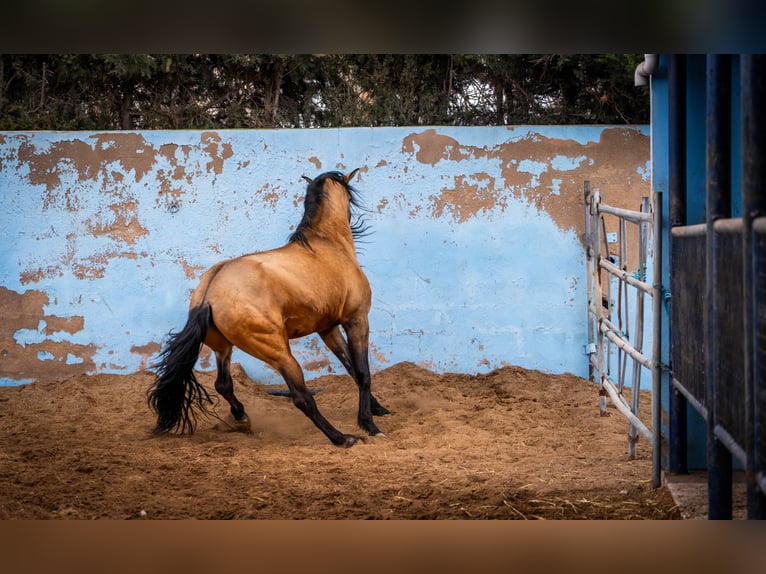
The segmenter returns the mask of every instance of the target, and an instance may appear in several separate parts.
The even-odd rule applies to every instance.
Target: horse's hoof
[[[237,432],[241,432],[247,434],[251,434],[252,432],[251,426],[249,418],[245,417],[243,420],[235,422],[233,431]]]
[[[359,424],[360,428],[364,430],[369,436],[382,436],[382,432],[379,429],[374,423],[371,422],[366,424]]]
[[[387,436],[383,433],[379,431],[378,432],[370,436],[379,437],[383,437]]]
[[[250,419],[246,416],[241,420],[232,420],[230,416],[228,421],[219,418],[219,422],[213,427],[217,430],[225,432],[240,432],[246,434],[252,434]]]
[[[344,435],[344,440],[339,446],[346,448],[349,448],[356,444],[362,438],[355,435]]]

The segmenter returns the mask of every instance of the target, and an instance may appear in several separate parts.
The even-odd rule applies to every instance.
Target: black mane
[[[304,202],[304,214],[298,226],[288,239],[288,243],[298,243],[309,248],[309,243],[304,231],[311,228],[311,224],[326,196],[325,189],[325,182],[329,179],[338,183],[344,187],[348,193],[350,205],[357,210],[361,208],[358,190],[345,181],[344,175],[338,171],[330,171],[319,175],[308,184]],[[365,235],[368,229],[360,216],[354,224],[350,224],[352,235],[356,240]]]

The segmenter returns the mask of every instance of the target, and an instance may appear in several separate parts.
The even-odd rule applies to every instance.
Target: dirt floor
[[[372,438],[349,449],[335,448],[286,397],[271,395],[234,365],[235,389],[252,419],[252,434],[230,432],[216,419],[202,419],[195,435],[149,437],[156,419],[147,407],[145,393],[152,380],[152,374],[80,376],[57,382],[39,382],[0,389],[0,519],[536,519],[678,519],[681,515],[666,487],[652,489],[650,448],[643,439],[637,444],[637,459],[627,459],[627,421],[613,409],[610,417],[599,417],[596,385],[570,375],[549,375],[508,366],[485,375],[439,375],[409,363],[399,363],[373,376],[373,393],[393,414],[375,419],[386,436]],[[357,390],[349,376],[332,375],[311,380],[308,387],[322,389],[315,396],[321,412],[342,432],[356,432]],[[202,372],[199,380],[212,389],[214,374]],[[225,421],[228,417],[228,405],[222,399],[216,410]],[[648,397],[642,397],[644,413],[649,413]]]

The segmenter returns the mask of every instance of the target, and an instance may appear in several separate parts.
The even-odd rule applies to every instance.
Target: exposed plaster
[[[93,356],[97,347],[92,344],[86,345],[73,343],[66,340],[67,336],[76,334],[84,329],[84,318],[80,316],[62,317],[46,314],[44,308],[49,302],[48,295],[40,291],[30,290],[20,293],[0,286],[0,313],[3,319],[0,329],[0,376],[16,379],[58,378],[94,369]]]

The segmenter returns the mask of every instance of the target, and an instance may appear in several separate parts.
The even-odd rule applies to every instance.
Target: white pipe
[[[644,59],[636,68],[634,76],[634,86],[643,86],[649,84],[648,79],[650,75],[656,72],[658,66],[659,60],[658,54],[644,54]]]

